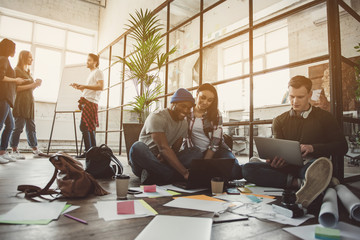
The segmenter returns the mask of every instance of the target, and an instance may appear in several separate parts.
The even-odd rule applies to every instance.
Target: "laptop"
[[[271,138],[259,137],[254,137],[255,144],[258,151],[259,157],[263,159],[272,159],[277,156],[283,158],[286,163],[298,166],[303,166],[304,161],[301,153],[300,144],[298,141]]]
[[[211,159],[193,159],[190,166],[189,173],[188,181],[184,182],[179,182],[173,183],[173,185],[184,189],[207,188],[211,187],[211,179],[214,177],[222,177],[224,180],[226,182],[231,179],[232,171],[234,165],[235,159],[219,158],[215,158]]]

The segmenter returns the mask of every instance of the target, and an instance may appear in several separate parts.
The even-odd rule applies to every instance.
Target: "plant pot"
[[[132,145],[138,140],[143,124],[139,123],[124,123],[123,126],[123,130],[124,134],[126,151],[128,160],[128,164],[130,164],[129,159],[129,152]]]

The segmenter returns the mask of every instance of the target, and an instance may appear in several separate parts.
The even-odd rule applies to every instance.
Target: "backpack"
[[[119,175],[123,173],[123,167],[119,160],[115,157],[111,149],[107,145],[103,144],[98,147],[91,147],[86,153],[86,166],[85,171],[91,174],[95,178],[111,178],[115,175]],[[114,167],[110,164],[115,163]]]
[[[31,185],[19,185],[17,189],[19,191],[25,193],[25,198],[32,200],[36,197],[40,197],[43,198],[42,195],[47,195],[60,194],[66,197],[73,198],[84,197],[92,193],[99,196],[109,194],[109,192],[105,191],[91,175],[84,170],[82,165],[79,161],[64,153],[58,153],[48,158],[55,168],[54,173],[51,179],[46,186],[42,189],[39,187]],[[58,187],[57,189],[50,189],[51,186],[56,178]]]

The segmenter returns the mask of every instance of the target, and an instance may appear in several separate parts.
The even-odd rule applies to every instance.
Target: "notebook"
[[[212,222],[212,218],[187,217],[181,216],[177,216],[157,215],[143,230],[135,239],[138,240],[185,240],[210,240],[211,234]]]

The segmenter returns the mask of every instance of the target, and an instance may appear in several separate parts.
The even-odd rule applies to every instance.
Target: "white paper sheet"
[[[166,185],[160,186],[160,187],[165,189],[179,192],[188,193],[194,193],[202,191],[207,190],[207,188],[193,189],[185,190],[187,189],[180,188],[170,184],[171,185]]]
[[[140,191],[144,193],[138,194],[136,194],[133,196],[138,197],[166,197],[173,196],[172,194],[168,192],[164,189],[160,187],[157,186],[156,191],[157,192],[144,192],[142,188],[140,187],[131,187],[130,190]]]
[[[48,220],[57,219],[61,213],[67,202],[43,202],[41,203],[21,203],[17,205],[12,209],[8,212],[6,214],[0,215],[0,221],[27,221]]]
[[[219,212],[224,211],[229,207],[230,203],[217,201],[211,201],[195,199],[178,197],[180,198],[178,198],[165,204],[164,206],[169,207],[183,208],[190,209],[199,210],[218,213]]]
[[[328,188],[323,199],[323,204],[322,204],[318,219],[319,223],[325,227],[331,228],[336,226],[338,222],[339,217],[337,201],[337,195],[335,189],[331,188]]]
[[[302,239],[311,240],[316,240],[315,235],[315,227],[318,226],[322,226],[319,224],[315,224],[317,225],[311,225],[296,227],[284,228],[282,229]],[[340,221],[335,229],[339,229],[340,231],[340,235],[342,240],[358,240],[360,235],[360,228],[356,226],[347,223],[341,222]]]
[[[355,221],[360,221],[360,200],[345,186],[340,184],[335,187],[338,196],[341,201],[349,213],[350,214],[350,218],[357,220]]]
[[[247,188],[253,192],[251,193],[263,195],[278,196],[282,196],[283,190],[282,188],[278,188],[262,187],[254,185],[246,185]]]
[[[283,215],[277,213],[273,211],[273,209],[271,205],[263,203],[258,203],[260,204],[247,204],[232,211],[234,213],[258,218],[259,219],[263,219],[289,225],[297,226],[301,224],[307,220],[314,217],[315,216],[307,214],[303,217],[299,218],[289,218]]]
[[[148,204],[143,200],[134,200],[134,206],[135,214],[124,214],[118,215],[117,212],[117,202],[121,202],[119,201],[101,201],[94,204],[98,212],[99,218],[103,218],[105,221],[118,220],[136,218],[149,216],[153,216],[157,214],[151,207],[149,208]]]

